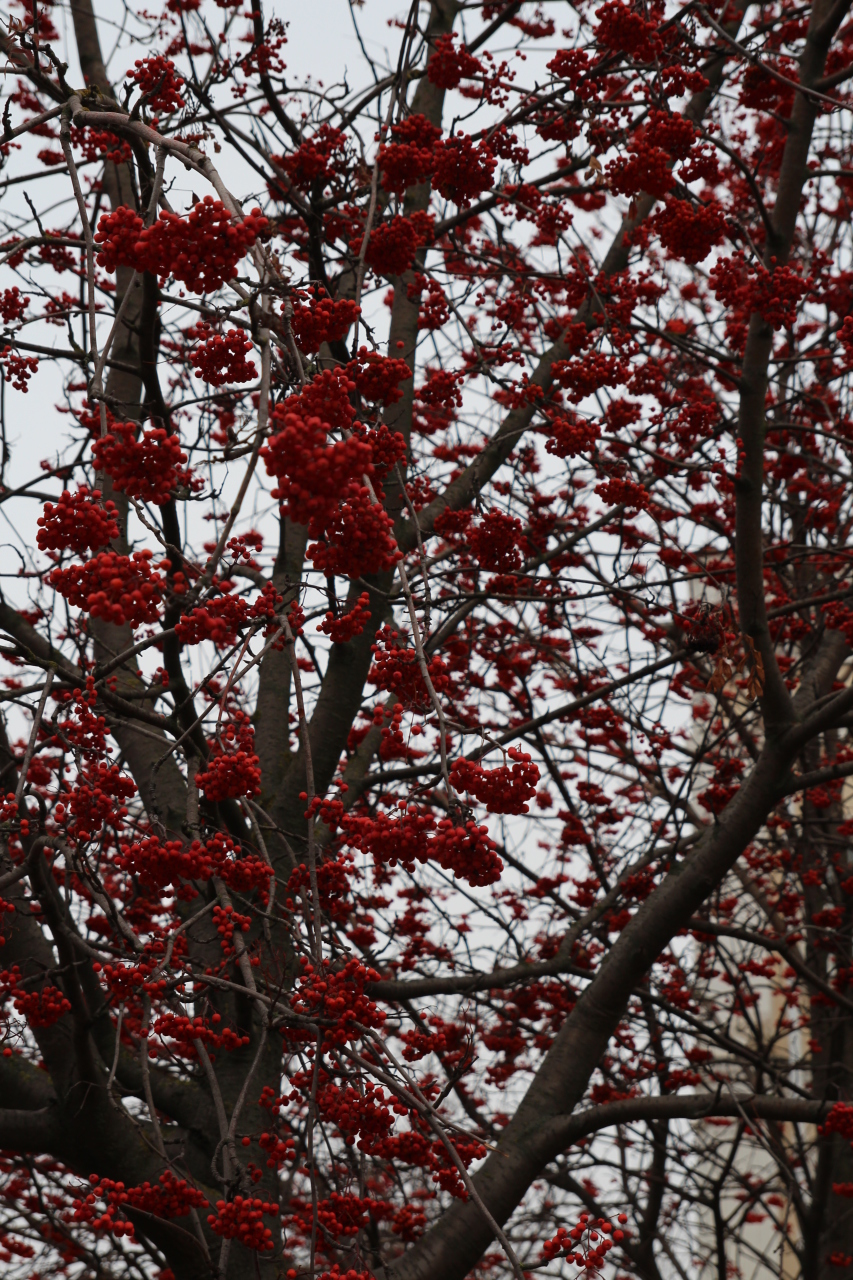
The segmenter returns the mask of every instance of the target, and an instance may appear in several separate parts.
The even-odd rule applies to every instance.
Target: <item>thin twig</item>
[[[21,766],[21,770],[15,794],[16,805],[20,805],[21,800],[26,782],[27,773],[35,750],[39,730],[44,713],[46,703],[55,674],[55,667],[50,667],[47,671],[44,685],[33,723],[30,736]]]

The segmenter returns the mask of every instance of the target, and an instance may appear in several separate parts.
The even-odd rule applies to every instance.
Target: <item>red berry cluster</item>
[[[428,64],[427,75],[430,82],[442,89],[449,90],[457,88],[463,78],[468,78],[483,73],[483,64],[462,45],[458,44],[458,33],[438,37]]]
[[[0,363],[2,364],[5,378],[9,380],[14,388],[27,394],[29,381],[38,368],[38,361],[33,357],[21,356],[15,353],[11,346],[6,346],[0,354]]]
[[[615,476],[596,485],[594,492],[609,505],[623,505],[627,511],[636,511],[648,508],[650,503],[650,496],[647,490],[641,485],[628,478]]]
[[[340,1046],[359,1037],[355,1024],[379,1028],[385,1022],[385,1015],[364,992],[365,983],[379,980],[379,974],[355,958],[350,958],[340,970],[333,971],[328,960],[323,961],[321,967],[317,968],[303,957],[301,963],[303,971],[299,978],[291,1001],[295,1011],[331,1024],[326,1033],[326,1039]]]
[[[363,346],[358,349],[357,358],[346,365],[346,374],[353,379],[357,391],[362,398],[375,404],[389,405],[401,400],[402,394],[398,385],[412,377],[411,370],[404,360],[386,357]],[[400,433],[390,433],[386,426],[388,441],[395,452],[385,469],[389,469],[398,458],[405,456],[405,443]],[[374,451],[374,466],[379,461]]]
[[[382,171],[382,185],[388,192],[401,195],[411,186],[422,182],[431,176],[434,164],[434,148],[441,136],[441,131],[422,114],[412,115],[392,126],[392,142],[381,146],[378,155],[378,161]]]
[[[824,1136],[834,1133],[839,1133],[844,1137],[853,1141],[853,1103],[835,1102],[823,1124],[819,1126],[819,1133]]]
[[[363,592],[359,597],[352,609],[342,616],[336,618],[331,611],[326,613],[324,621],[318,624],[317,631],[329,635],[334,644],[346,644],[355,636],[361,634],[372,615],[368,609],[369,599],[369,593]]]
[[[353,426],[355,412],[352,401],[352,394],[356,388],[353,380],[345,369],[339,367],[321,371],[296,395],[292,396],[277,406],[272,416],[277,421],[283,421],[289,412],[305,419],[317,417],[331,430],[345,431]]]
[[[435,188],[447,199],[463,207],[491,188],[497,161],[489,146],[483,141],[476,143],[467,135],[457,134],[443,140],[436,145],[433,181]]]
[[[53,570],[49,578],[50,584],[74,606],[117,626],[127,623],[133,627],[158,621],[158,608],[166,586],[166,578],[152,569],[153,553],[147,549],[125,556],[112,552],[102,552],[87,562]],[[170,568],[169,561],[161,561],[155,568],[164,569]]]
[[[97,715],[93,709],[97,702],[98,696],[94,686],[94,677],[90,675],[86,679],[86,689],[75,688],[70,694],[59,692],[56,700],[62,704],[73,704],[71,717],[62,720],[58,726],[64,736],[78,750],[88,756],[102,757],[106,750],[106,722],[103,716]]]
[[[20,984],[24,981],[17,966],[13,966],[11,970],[3,970],[0,974],[0,999],[4,1002],[11,998],[16,1011],[27,1020],[32,1028],[49,1027],[71,1010],[71,1004],[60,989],[48,983],[37,989],[28,991]]]
[[[414,649],[405,647],[405,640],[399,633],[386,624],[377,634],[373,647],[374,663],[369,675],[370,681],[378,688],[397,694],[405,708],[426,712],[432,705],[421,671],[417,654]],[[427,667],[433,686],[437,693],[449,690],[450,682],[446,666],[442,659],[437,656],[430,660]]]
[[[503,866],[495,844],[488,836],[488,828],[469,822],[459,827],[449,817],[438,821],[429,813],[420,812],[412,806],[401,817],[395,819],[381,812],[374,817],[348,815],[343,825],[348,843],[370,854],[379,863],[393,867],[400,865],[407,871],[414,871],[416,863],[434,862],[474,886],[491,884],[500,879]]]
[[[196,775],[195,782],[207,800],[215,803],[227,799],[260,794],[260,776],[259,757],[254,753],[254,731],[246,716],[240,714],[235,723],[229,724],[222,733],[226,749],[217,748],[218,753],[211,756],[206,770]],[[232,744],[236,744],[236,750],[231,750]]]
[[[101,759],[85,766],[80,772],[76,782],[70,793],[68,807],[73,818],[68,824],[68,832],[81,840],[89,839],[99,831],[104,823],[118,821],[126,817],[128,812],[124,802],[133,798],[137,789],[131,777],[122,773],[117,765],[110,765]],[[64,813],[60,815],[57,805],[56,816],[60,821]]]
[[[511,766],[504,765],[494,770],[486,770],[479,764],[463,759],[455,761],[450,774],[451,781],[455,789],[473,794],[491,813],[518,814],[530,812],[527,802],[535,795],[540,775],[538,767],[529,755],[512,746],[506,753],[513,762]]]
[[[658,24],[654,21],[648,21],[640,10],[630,2],[626,3],[622,0],[607,0],[595,13],[600,22],[595,34],[596,42],[606,49],[627,53],[640,61],[655,61],[662,47],[662,40],[658,32]]]
[[[236,846],[231,838],[218,833],[203,844],[197,839],[187,846],[178,841],[161,841],[155,836],[149,836],[129,844],[121,844],[117,867],[138,878],[144,886],[163,888],[175,885],[181,898],[194,897],[197,891],[186,882],[198,881],[206,882],[216,875],[230,888],[240,893],[258,892],[264,902],[269,889],[270,869],[261,858]]]
[[[269,1154],[266,1163],[268,1168],[280,1168],[283,1164],[293,1162],[296,1158],[296,1143],[293,1137],[282,1139],[273,1134],[264,1131],[257,1142],[260,1148]]]
[[[234,537],[227,542],[226,547],[235,562],[242,562],[253,568],[260,568],[254,557],[253,552],[260,552],[263,548],[264,542],[262,534],[255,530],[251,530],[246,533]]]
[[[120,264],[151,272],[164,281],[171,275],[193,291],[202,293],[215,290],[235,276],[238,262],[268,228],[268,221],[257,208],[237,223],[222,202],[208,196],[196,204],[186,218],[163,210],[157,221],[146,229],[141,218],[125,205],[101,217],[94,240],[101,246],[97,264],[112,273]]]
[[[321,541],[309,545],[307,555],[317,570],[329,576],[338,575],[351,578],[383,572],[393,568],[401,556],[392,532],[392,521],[382,506],[373,502],[366,486],[359,486],[342,502],[324,528]]]
[[[43,514],[38,520],[37,544],[40,550],[69,550],[78,553],[103,547],[119,535],[118,512],[112,500],[102,503],[100,490],[91,490],[85,485],[80,485],[75,496],[65,489],[56,503],[46,502],[43,508]]]
[[[128,70],[127,79],[134,82],[144,96],[149,107],[154,111],[170,113],[187,105],[180,91],[185,82],[172,61],[160,55],[150,55],[144,59],[137,59],[132,69]]]
[[[599,1271],[604,1264],[608,1252],[619,1242],[625,1238],[625,1233],[621,1228],[614,1229],[610,1222],[601,1218],[595,1220],[589,1213],[583,1213],[573,1228],[560,1227],[554,1237],[546,1241],[542,1250],[543,1259],[548,1262],[556,1258],[563,1258],[593,1273]],[[627,1223],[627,1215],[621,1213],[617,1218],[620,1224]]]
[[[429,331],[440,329],[449,319],[450,313],[447,297],[443,288],[435,279],[427,277],[420,272],[416,272],[413,281],[407,286],[407,293],[410,299],[419,301],[418,329]]]
[[[278,480],[272,495],[287,504],[287,513],[296,523],[307,524],[310,536],[319,540],[308,547],[308,555],[316,567],[326,573],[354,577],[392,567],[400,556],[391,532],[392,521],[379,502],[373,502],[365,479],[371,479],[377,498],[381,498],[381,477],[403,449],[402,437],[381,428],[374,433],[359,428],[346,439],[329,442],[330,429],[348,429],[354,414],[348,396],[357,387],[346,371],[325,371],[298,395],[286,401],[274,418],[284,423],[261,452],[268,472]],[[352,364],[356,376],[363,376],[370,393],[392,396],[391,385],[400,380],[399,361],[387,361],[391,369],[358,360]]]
[[[134,1232],[133,1224],[121,1216],[130,1208],[138,1209],[155,1217],[168,1218],[184,1217],[193,1208],[207,1207],[207,1196],[167,1169],[155,1184],[146,1181],[140,1185],[127,1187],[124,1182],[107,1178],[101,1179],[95,1173],[89,1176],[90,1191],[74,1200],[72,1221],[83,1223],[95,1232],[109,1232],[115,1236],[133,1238]],[[98,1200],[106,1201],[105,1206],[101,1211],[96,1207]]]
[[[663,245],[673,256],[691,264],[703,261],[714,247],[723,241],[726,231],[726,219],[721,206],[715,201],[694,206],[690,201],[667,197],[664,207],[653,219],[653,224]]]
[[[313,135],[286,157],[274,157],[279,165],[293,182],[302,187],[319,178],[332,178],[348,169],[348,140],[346,132],[323,123]]]
[[[798,305],[814,283],[813,277],[804,277],[792,267],[778,265],[772,258],[770,271],[757,259],[750,262],[741,250],[728,258],[720,259],[711,269],[709,278],[716,298],[732,312],[747,320],[753,312],[758,312],[775,330],[789,327],[795,322]]]
[[[291,327],[297,345],[304,354],[312,355],[318,351],[322,343],[339,341],[344,338],[360,313],[360,309],[352,300],[344,298],[336,300],[320,294],[319,290],[293,295]]]
[[[242,330],[235,328],[224,334],[212,334],[189,357],[197,378],[202,378],[211,385],[220,386],[230,383],[250,382],[255,379],[257,372],[256,366],[247,358],[253,346],[250,336]],[[211,325],[202,321],[196,328],[202,333],[211,332]]]
[[[853,316],[847,316],[843,322],[837,336],[843,347],[848,359],[853,359]]]
[[[284,418],[284,427],[272,437],[262,452],[268,472],[276,477],[278,484],[272,495],[287,505],[287,513],[295,522],[315,527],[318,532],[333,515],[340,499],[361,484],[361,477],[372,471],[372,453],[368,444],[354,435],[345,440],[328,442],[329,426],[318,417],[306,418],[288,412]]]
[[[416,252],[422,241],[413,220],[401,215],[393,215],[389,221],[381,223],[372,229],[365,256],[366,263],[378,274],[390,277],[403,275],[413,264]],[[363,236],[352,241],[351,248],[354,255],[360,254]]]
[[[251,919],[236,912],[230,903],[224,907],[214,906],[212,913],[214,925],[221,941],[223,955],[230,956],[235,953],[235,947],[233,942],[235,930],[244,933],[249,931],[251,924]]]
[[[550,420],[547,427],[549,438],[546,444],[546,451],[559,458],[573,458],[579,455],[591,453],[597,445],[600,435],[600,429],[594,421],[585,419],[569,411]]]
[[[93,458],[96,468],[109,474],[116,488],[130,496],[161,506],[168,502],[176,485],[189,479],[183,467],[188,458],[181,449],[178,437],[162,428],[146,429],[138,440],[136,424],[126,422],[114,424],[108,434],[95,441],[93,447]]]
[[[483,518],[479,525],[468,530],[468,542],[472,552],[483,568],[503,573],[507,573],[519,568],[522,562],[522,556],[519,547],[523,540],[523,528],[520,520],[492,508]]]
[[[231,1052],[247,1046],[250,1042],[250,1036],[241,1034],[228,1027],[217,1030],[212,1029],[201,1016],[193,1017],[168,1013],[161,1016],[156,1020],[152,1028],[152,1036],[174,1041],[182,1054],[191,1058],[196,1052],[194,1042],[199,1041],[206,1046]],[[221,1021],[221,1015],[215,1012],[210,1020],[216,1027]]]
[[[94,162],[100,160],[106,160],[118,165],[132,160],[133,155],[131,147],[127,141],[108,131],[72,126],[71,139],[74,146],[80,153],[84,161]]]
[[[324,1081],[317,1093],[318,1106],[323,1116],[336,1125],[344,1136],[346,1146],[354,1146],[358,1135],[363,1135],[359,1147],[364,1150],[375,1149],[377,1139],[384,1139],[389,1133],[393,1125],[393,1116],[388,1103],[389,1099],[381,1087],[368,1079],[364,1079],[363,1092],[349,1084],[337,1085],[330,1081]],[[295,1091],[290,1100],[298,1100],[299,1094]]]
[[[250,612],[248,603],[238,595],[228,593],[210,600],[202,606],[196,606],[190,614],[181,616],[176,626],[176,632],[183,645],[196,645],[208,640],[219,647],[226,647],[235,643],[238,630],[249,621]]]
[[[4,289],[0,295],[0,317],[7,324],[22,318],[29,303],[29,297],[21,295],[17,285]]]
[[[344,925],[350,922],[350,899],[352,863],[348,855],[342,853],[338,858],[327,858],[317,868],[317,877],[320,906],[339,924]],[[287,893],[292,901],[300,892],[309,888],[311,881],[311,875],[306,865],[302,863],[292,871],[287,883]],[[339,823],[339,813],[329,821],[330,802],[324,801],[318,806],[312,805],[306,813],[306,820],[310,820],[319,809],[322,818],[333,830]],[[339,802],[331,801],[331,808],[337,808]]]
[[[278,1217],[279,1205],[257,1199],[247,1198],[237,1195],[232,1202],[216,1201],[216,1214],[208,1215],[207,1222],[214,1233],[224,1238],[238,1240],[245,1248],[259,1252],[273,1251],[275,1245],[272,1230],[263,1224],[263,1215]]]
[[[625,382],[630,375],[626,361],[598,351],[591,351],[584,354],[582,358],[555,362],[552,368],[555,380],[559,385],[570,392],[569,398],[574,404],[604,387],[616,387]]]

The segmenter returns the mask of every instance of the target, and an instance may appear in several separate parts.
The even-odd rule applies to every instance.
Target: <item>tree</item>
[[[9,1276],[447,1280],[582,1268],[651,1280],[690,1273],[849,1277],[853,1268],[853,856],[845,779],[851,776],[853,343],[851,237],[853,23],[846,0],[668,6],[657,0],[570,6],[417,0],[390,25],[397,49],[375,61],[375,14],[351,5],[365,63],[323,86],[260,2],[168,0],[162,13],[127,13],[117,38],[85,0],[70,0],[66,50],[57,4],[24,0],[0,37],[5,58],[2,499],[21,548],[4,556],[2,792],[1,1253]],[[61,381],[44,462],[30,473],[25,395],[45,386],[48,361]]]

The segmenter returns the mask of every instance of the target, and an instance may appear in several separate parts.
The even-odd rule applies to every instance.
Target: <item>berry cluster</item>
[[[137,59],[133,68],[127,72],[127,79],[135,84],[144,96],[148,106],[155,111],[169,113],[185,106],[186,102],[180,92],[184,82],[172,61],[160,55],[150,55],[144,59]]]
[[[72,142],[84,161],[92,162],[106,160],[117,165],[131,161],[133,154],[130,145],[127,141],[108,131],[72,126],[71,133]]]
[[[110,432],[93,443],[93,459],[96,467],[110,476],[116,489],[136,498],[162,506],[168,502],[175,487],[189,479],[183,467],[188,457],[181,449],[178,437],[162,428],[146,429],[137,440],[135,423],[114,423]]]
[[[355,577],[393,567],[399,556],[391,530],[393,522],[379,502],[373,503],[366,481],[370,480],[379,499],[381,495],[381,477],[405,449],[402,437],[383,428],[373,432],[358,428],[342,440],[329,442],[329,432],[335,428],[349,431],[354,412],[347,396],[358,387],[350,374],[361,380],[367,394],[393,400],[397,382],[411,375],[402,361],[373,361],[361,356],[343,371],[323,371],[298,396],[290,397],[273,417],[283,424],[262,451],[268,473],[278,480],[273,495],[282,501],[291,520],[308,526],[309,536],[318,540],[308,548],[308,557],[324,573]]]
[[[462,208],[491,188],[497,161],[489,146],[483,141],[476,143],[466,134],[456,134],[439,142],[436,146],[433,182],[439,193]]]
[[[647,20],[636,6],[623,0],[608,0],[594,11],[600,22],[596,31],[596,42],[605,49],[627,53],[638,60],[653,62],[657,57],[663,44],[656,22]]]
[[[256,530],[250,530],[244,534],[238,535],[228,540],[226,547],[235,562],[241,562],[253,568],[260,568],[254,557],[254,553],[262,551],[264,543],[263,535]]]
[[[548,439],[545,447],[547,452],[559,458],[571,458],[592,452],[597,445],[600,435],[600,429],[594,421],[585,419],[575,414],[567,414],[551,419],[548,424]]]
[[[530,755],[511,747],[506,754],[513,762],[511,766],[504,765],[494,770],[486,770],[480,765],[463,758],[455,762],[450,773],[451,782],[456,789],[473,795],[493,813],[518,814],[530,812],[527,802],[535,795],[540,777],[538,766],[533,762]]]
[[[166,585],[166,579],[152,568],[153,553],[146,549],[126,556],[111,552],[102,552],[87,562],[53,570],[49,577],[50,584],[74,606],[117,626],[127,623],[134,627],[158,621],[158,610]],[[164,560],[154,568],[169,569],[170,563]]]
[[[452,33],[438,38],[428,64],[427,75],[430,82],[440,88],[450,90],[457,88],[462,80],[483,73],[483,64],[458,42],[458,33]]]
[[[330,1042],[341,1045],[358,1038],[359,1032],[355,1024],[377,1028],[383,1025],[386,1016],[364,992],[365,983],[379,980],[379,974],[355,958],[349,959],[341,969],[334,971],[326,959],[318,969],[303,957],[302,970],[292,1000],[294,1011],[313,1018],[318,1018],[331,1024],[325,1035]]]
[[[336,300],[320,294],[319,290],[294,295],[292,305],[291,329],[297,345],[304,354],[313,355],[319,350],[322,343],[337,342],[344,338],[360,313],[360,309],[352,300],[344,298]]]
[[[329,636],[335,644],[346,644],[355,636],[361,634],[372,615],[368,609],[369,599],[369,593],[363,592],[359,597],[352,609],[342,616],[336,618],[332,612],[327,612],[323,621],[317,627],[318,631]]]
[[[347,842],[369,854],[379,863],[394,867],[399,865],[409,872],[414,871],[416,863],[434,862],[473,886],[488,885],[500,879],[503,865],[486,827],[470,822],[458,827],[450,817],[437,821],[434,816],[411,807],[399,818],[394,819],[383,813],[370,818],[355,815],[347,817],[344,824]]]
[[[17,286],[13,286],[0,292],[0,318],[4,323],[8,324],[22,318],[29,303],[29,297],[23,296]]]
[[[617,357],[598,351],[589,351],[581,358],[573,360],[556,361],[552,367],[555,381],[570,392],[569,399],[576,404],[588,396],[605,387],[616,387],[625,382],[629,375],[626,362]]]
[[[322,527],[333,516],[339,500],[361,482],[361,477],[372,471],[372,453],[368,444],[354,435],[345,440],[328,443],[328,426],[318,416],[306,419],[288,412],[284,418],[283,429],[276,433],[262,451],[268,472],[279,481],[272,495],[287,504],[287,515],[297,523]]]
[[[257,368],[247,357],[252,350],[251,337],[241,329],[234,328],[223,334],[211,334],[189,357],[197,378],[202,378],[209,384],[215,386],[237,383],[250,382],[256,378]],[[211,332],[211,325],[202,321],[197,327],[200,335]]]
[[[318,417],[329,430],[345,431],[352,428],[356,416],[351,397],[356,389],[353,380],[345,369],[339,368],[322,370],[295,395],[278,404],[271,415],[275,421],[283,421],[290,412],[304,419]]]
[[[16,353],[11,346],[7,345],[0,354],[0,363],[3,367],[3,374],[15,389],[27,393],[29,382],[32,376],[38,370],[38,361],[33,357],[21,356]]]
[[[392,569],[401,556],[392,532],[392,520],[381,505],[373,503],[367,486],[359,486],[352,490],[347,500],[341,503],[322,531],[322,540],[309,545],[307,555],[317,570],[329,576],[339,575],[350,578],[379,573]]]
[[[60,989],[50,984],[46,984],[34,990],[25,990],[22,985],[23,979],[17,966],[13,966],[11,970],[7,969],[0,972],[0,1001],[4,1002],[11,998],[16,1012],[26,1019],[31,1028],[43,1028],[50,1027],[71,1010],[71,1004]]]
[[[374,663],[368,677],[376,687],[396,694],[405,708],[425,712],[432,706],[415,649],[406,648],[399,633],[386,624],[377,634],[373,647]],[[427,666],[433,686],[438,694],[450,689],[450,681],[444,661],[437,656],[430,660]]]
[[[614,1229],[610,1222],[602,1218],[594,1219],[590,1213],[582,1213],[573,1228],[560,1227],[554,1237],[546,1241],[542,1250],[543,1261],[549,1262],[556,1258],[563,1258],[592,1273],[599,1271],[604,1264],[607,1254],[614,1246],[625,1238],[625,1232],[620,1228]],[[620,1224],[627,1223],[627,1216],[621,1213],[617,1218]]]
[[[401,399],[400,383],[409,380],[412,376],[411,370],[404,360],[386,357],[377,352],[371,352],[366,346],[358,348],[357,358],[346,365],[346,374],[354,381],[357,392],[364,400],[385,406],[395,403]],[[390,457],[381,461],[375,446],[373,460],[375,469],[386,472],[396,460],[405,456],[405,443],[400,433],[392,433],[384,426],[386,447],[390,450]]]
[[[176,626],[176,633],[183,644],[192,646],[208,641],[219,647],[226,647],[235,643],[238,630],[247,623],[250,617],[250,606],[240,595],[228,593],[208,601],[204,605],[195,607],[190,614],[181,616]]]
[[[46,502],[43,508],[43,514],[38,520],[37,544],[40,550],[62,551],[69,550],[78,553],[103,547],[119,535],[117,508],[111,500],[102,503],[100,490],[91,490],[85,485],[79,485],[76,495],[65,489],[56,503]]]
[[[296,185],[303,187],[317,179],[333,178],[347,166],[347,151],[349,143],[346,132],[323,123],[313,135],[286,157],[274,157],[281,168]]]
[[[195,782],[208,801],[214,803],[237,797],[251,797],[260,794],[260,779],[261,775],[258,756],[254,752],[254,731],[246,716],[241,716],[237,722],[228,725],[222,733],[226,749],[217,748],[217,753],[211,755],[207,769],[196,775]],[[236,744],[236,750],[231,750],[232,744]]]
[[[410,299],[419,301],[418,330],[437,331],[447,322],[450,316],[450,309],[444,289],[434,278],[428,278],[420,272],[415,272],[413,281],[407,286],[407,292]]]
[[[710,270],[710,280],[716,298],[734,313],[738,313],[746,319],[754,312],[758,312],[775,330],[790,327],[795,322],[798,304],[814,284],[813,276],[805,277],[788,265],[777,265],[775,258],[771,260],[770,271],[759,260],[749,261],[741,250],[728,258],[719,260]]]
[[[101,217],[95,237],[100,247],[97,264],[112,273],[120,264],[151,272],[164,281],[171,275],[191,290],[202,293],[218,289],[235,275],[238,262],[268,228],[268,220],[256,208],[240,222],[236,221],[222,202],[208,196],[196,204],[186,218],[164,210],[151,228],[145,228],[142,219],[125,205]]]
[[[232,1052],[245,1047],[250,1043],[250,1037],[227,1027],[215,1030],[209,1026],[200,1015],[191,1019],[188,1015],[169,1014],[161,1015],[154,1023],[151,1036],[173,1041],[181,1053],[188,1057],[196,1055],[195,1042],[201,1042],[204,1046]],[[221,1015],[214,1012],[210,1021],[218,1028],[221,1021]]]
[[[392,126],[392,142],[382,145],[379,150],[378,161],[382,171],[382,186],[390,193],[402,195],[410,186],[423,182],[432,175],[434,164],[434,150],[442,132],[422,114],[414,114]]]
[[[192,1208],[202,1208],[209,1204],[205,1195],[185,1180],[176,1178],[170,1170],[166,1170],[155,1184],[146,1181],[140,1185],[127,1187],[124,1182],[106,1178],[100,1179],[95,1173],[89,1176],[90,1189],[86,1195],[76,1198],[73,1203],[73,1221],[84,1223],[92,1231],[109,1233],[115,1236],[133,1238],[134,1232],[133,1224],[122,1216],[130,1207],[161,1218],[185,1217]],[[106,1202],[103,1209],[96,1208],[98,1200]]]
[[[153,888],[175,887],[180,898],[193,898],[197,892],[188,882],[197,881],[206,882],[216,875],[230,888],[239,893],[257,892],[264,901],[269,888],[270,870],[266,863],[256,855],[239,849],[230,838],[218,833],[204,843],[196,840],[187,846],[180,841],[162,841],[156,836],[148,836],[129,844],[121,844],[117,867],[137,877],[141,884]]]
[[[725,214],[718,202],[712,201],[707,204],[695,206],[689,201],[667,197],[663,210],[654,218],[653,223],[663,245],[673,256],[691,264],[703,261],[714,247],[723,241],[726,230]]]
[[[263,1223],[263,1215],[278,1217],[279,1205],[257,1199],[247,1198],[237,1195],[232,1201],[217,1200],[216,1213],[208,1215],[207,1222],[214,1233],[226,1239],[236,1239],[247,1249],[262,1252],[272,1251],[275,1246],[272,1230]]]
[[[393,215],[390,220],[379,224],[372,229],[365,255],[365,262],[378,274],[390,277],[403,275],[413,264],[418,247],[423,243],[414,221],[401,215]],[[351,249],[354,255],[360,254],[364,237],[358,237],[351,242]]]
[[[295,1139],[291,1137],[283,1139],[264,1131],[258,1140],[259,1147],[268,1153],[266,1164],[270,1168],[279,1168],[284,1164],[293,1162],[297,1156]]]
[[[483,568],[501,573],[510,573],[521,566],[522,560],[520,545],[523,541],[523,532],[521,520],[508,516],[496,509],[491,509],[484,516],[480,524],[468,530],[468,544],[477,561]]]
[[[223,955],[230,956],[235,953],[234,936],[235,930],[244,933],[249,931],[251,924],[251,919],[236,912],[230,903],[224,907],[214,906],[212,913],[213,923],[220,938]]]
[[[825,1120],[819,1127],[820,1134],[825,1136],[834,1133],[838,1133],[853,1143],[853,1104],[844,1102],[834,1103]]]
[[[89,839],[99,831],[105,823],[119,821],[127,816],[128,811],[124,802],[134,798],[137,790],[132,778],[122,773],[117,765],[98,760],[84,766],[69,794],[68,808],[72,817],[66,829],[79,840]],[[64,815],[56,814],[59,819]]]

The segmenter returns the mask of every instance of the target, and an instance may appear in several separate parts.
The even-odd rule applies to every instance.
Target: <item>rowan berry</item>
[[[102,503],[100,490],[91,490],[85,485],[80,485],[75,495],[65,489],[56,503],[46,502],[43,508],[43,514],[38,520],[37,544],[40,550],[69,550],[79,553],[88,549],[95,550],[106,545],[119,535],[118,511],[112,500]]]
[[[186,102],[180,91],[184,82],[172,61],[160,55],[150,55],[144,59],[137,59],[132,69],[127,71],[127,79],[135,84],[143,95],[149,108],[154,111],[169,114],[185,106]]]

